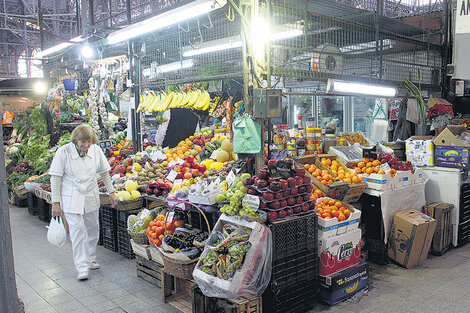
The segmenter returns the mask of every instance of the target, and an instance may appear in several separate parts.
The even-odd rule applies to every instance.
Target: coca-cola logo
[[[351,256],[353,252],[353,247],[352,242],[351,242],[344,244],[339,247],[337,259],[338,259],[338,262],[340,262],[344,259]]]

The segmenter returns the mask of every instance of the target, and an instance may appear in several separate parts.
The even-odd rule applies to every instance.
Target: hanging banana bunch
[[[191,89],[187,91],[163,91],[157,92],[151,91],[142,93],[140,99],[139,106],[138,104],[137,112],[163,112],[172,108],[187,108],[201,111],[205,111],[209,109],[213,110],[219,101],[219,97],[215,97],[211,99],[210,95],[206,90],[196,89]]]

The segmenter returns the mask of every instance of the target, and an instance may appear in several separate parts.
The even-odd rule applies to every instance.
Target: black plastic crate
[[[118,253],[129,259],[134,259],[135,257],[130,241],[130,237],[127,232],[127,229],[126,231],[122,231],[118,230],[117,233],[118,249]]]
[[[28,192],[27,195],[27,202],[28,210],[29,214],[33,215],[37,215],[38,213],[38,199],[33,192]]]
[[[38,212],[38,218],[43,221],[48,222],[50,222],[51,216],[51,204],[47,203],[44,199],[39,199],[38,197],[38,206],[37,204]]]
[[[103,247],[114,252],[118,252],[118,246],[116,229],[110,225],[103,224],[102,227],[103,241]]]
[[[268,287],[263,295],[263,311],[273,313],[281,312],[294,313],[306,312],[314,307],[318,300],[318,279],[313,280],[307,280],[299,281],[294,284],[286,285],[282,287],[272,284]]]
[[[318,239],[317,241],[318,231],[318,217],[315,212],[310,214],[272,223],[269,227],[271,229],[273,241],[273,263],[280,259],[283,259],[289,257],[293,254],[300,252],[313,251],[317,251]]]
[[[464,223],[469,220],[470,220],[470,211],[463,211],[465,212],[460,212],[459,215],[459,223]]]
[[[207,225],[204,219],[204,218],[199,211],[190,210],[187,214],[188,214],[188,221],[190,225],[194,228],[207,232],[208,232]],[[209,223],[209,225],[212,231],[220,216],[221,212],[217,210],[213,212],[204,212],[205,215]]]
[[[318,268],[319,264],[318,253],[315,249],[314,251],[307,251],[294,254],[289,258],[277,262],[273,264],[272,271],[271,282],[279,286],[286,285],[291,285],[304,280],[310,281],[316,279],[318,275]]]
[[[116,229],[117,217],[117,210],[109,206],[100,206],[101,220],[102,225],[111,226],[115,227]]]

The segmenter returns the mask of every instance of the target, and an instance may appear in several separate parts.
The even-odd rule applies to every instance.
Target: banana
[[[148,112],[153,112],[158,105],[161,101],[162,100],[162,96],[160,92],[159,92],[154,96],[154,100],[152,104],[148,109]]]
[[[172,101],[175,94],[173,93],[175,92],[171,92],[169,93],[168,93],[165,99],[165,101],[163,105],[162,106],[162,112],[167,111],[165,110],[169,109],[169,106]]]
[[[206,111],[209,107],[209,106],[211,103],[210,98],[210,94],[206,91],[204,91],[206,96],[205,103],[203,107],[202,106],[202,111]]]
[[[169,108],[176,108],[179,103],[181,102],[182,98],[182,93],[180,92],[177,93],[176,92],[171,103],[170,104]]]
[[[200,91],[200,99],[194,107],[197,110],[202,110],[202,109],[206,103],[206,99],[209,97],[210,99],[210,95],[206,92],[208,91],[202,90],[204,91]]]
[[[185,92],[182,100],[180,104],[179,105],[180,108],[184,108],[185,106],[189,101],[189,93],[187,92]]]
[[[199,110],[200,105],[201,107],[201,102],[203,101],[203,97],[204,95],[201,90],[198,89],[197,92],[197,100],[193,106],[191,107],[195,109],[195,110]]]
[[[164,91],[159,93],[160,95],[160,100],[157,104],[153,109],[153,112],[158,111],[156,112],[160,112],[161,111],[167,95],[168,94]]]
[[[155,97],[153,96],[155,96],[152,90],[149,94],[148,101],[145,108],[144,107],[144,111],[148,111],[149,107],[151,106]]]
[[[143,110],[146,106],[147,104],[146,102],[148,98],[148,94],[141,94],[141,100],[137,109],[137,112],[139,112]]]
[[[189,108],[193,107],[196,102],[197,102],[198,98],[198,92],[201,92],[197,89],[195,90],[191,90],[190,93],[191,93],[189,102],[187,104],[185,107],[185,108]]]

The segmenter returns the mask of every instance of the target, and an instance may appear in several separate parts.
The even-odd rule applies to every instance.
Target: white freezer
[[[454,209],[452,212],[452,217],[453,233],[452,244],[457,247],[458,237],[459,214],[460,204],[460,189],[462,184],[470,182],[467,173],[461,169],[441,167],[420,167],[429,180],[426,184],[425,189],[426,205],[435,202],[442,202],[454,204]]]

